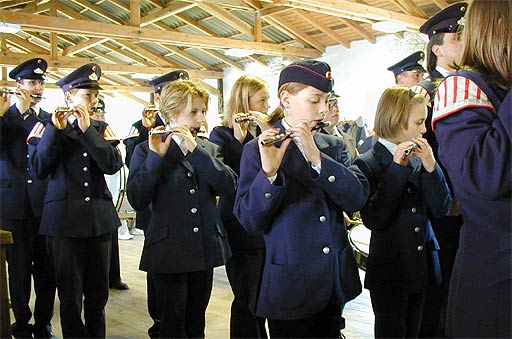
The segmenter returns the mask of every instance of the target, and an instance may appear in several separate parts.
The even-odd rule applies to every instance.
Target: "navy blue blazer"
[[[272,319],[286,320],[307,318],[318,313],[335,297],[337,302],[341,304],[344,300],[342,286],[344,278],[340,274],[341,268],[340,253],[349,246],[342,211],[353,212],[359,210],[364,204],[368,195],[368,184],[366,179],[356,167],[346,167],[350,162],[341,139],[331,136],[317,133],[314,138],[321,153],[321,170],[319,174],[306,161],[294,142],[290,143],[278,172],[276,181],[272,185],[262,171],[259,151],[258,140],[254,140],[245,145],[242,156],[239,182],[235,202],[234,213],[245,228],[252,234],[263,234],[266,246],[266,258],[256,315]],[[285,131],[279,121],[276,126]]]
[[[112,196],[106,184],[104,175],[116,173],[122,166],[121,156],[116,148],[104,138],[104,134],[109,126],[104,122],[92,120],[90,126],[83,134],[76,124],[68,124],[64,130],[57,130],[50,121],[44,128],[41,124],[36,124],[29,139],[30,166],[40,179],[49,178],[48,186],[40,229],[40,233],[49,236],[78,238],[95,237],[116,230],[121,224],[112,201]]]
[[[26,140],[30,132],[36,123],[50,119],[52,115],[46,111],[40,110],[38,116],[32,114],[24,120],[16,106],[12,105],[3,117],[0,117],[0,219],[4,226],[6,220],[15,219],[21,220],[34,216],[39,218],[42,214],[44,198],[46,193],[47,185],[47,181],[38,179],[32,172],[27,171],[28,165],[28,148]]]
[[[439,159],[447,169],[453,184],[455,195],[461,204],[464,221],[460,237],[460,243],[451,279],[448,314],[449,335],[455,337],[511,337],[511,299],[503,296],[510,295],[512,276],[512,188],[512,144],[511,140],[512,114],[512,94],[510,90],[506,92],[488,79],[482,78],[478,73],[460,70],[448,76],[439,88],[434,111],[434,130],[439,143]]]
[[[141,270],[151,273],[176,273],[200,271],[225,264],[231,255],[225,231],[216,203],[216,196],[225,196],[233,193],[236,187],[236,174],[222,162],[222,155],[218,146],[206,140],[196,138],[198,146],[185,157],[173,139],[166,155],[162,157],[149,149],[147,141],[137,146],[133,155],[127,186],[128,200],[137,211],[149,206],[152,213],[145,239],[140,265]]]
[[[246,249],[263,248],[265,247],[262,235],[250,235],[240,224],[234,215],[233,211],[235,196],[235,192],[232,194],[221,197],[219,201],[219,205],[221,216],[227,231],[229,243],[231,248]],[[225,126],[218,126],[214,128],[210,134],[209,140],[222,148],[224,159],[224,163],[234,170],[238,175],[240,172],[240,163],[242,155],[243,146],[250,141],[254,139],[253,135],[249,132],[242,145],[234,136],[233,129]]]
[[[433,172],[429,173],[424,170],[420,158],[412,157],[407,167],[396,164],[390,151],[378,141],[371,151],[367,152],[356,159],[355,163],[370,181],[370,197],[361,212],[364,225],[372,231],[365,280],[365,287],[371,290],[379,290],[400,289],[409,293],[420,293],[426,291],[429,283],[438,284],[441,278],[437,251],[439,247],[429,220],[431,216],[439,217],[448,213],[452,200],[442,171],[437,164]]]

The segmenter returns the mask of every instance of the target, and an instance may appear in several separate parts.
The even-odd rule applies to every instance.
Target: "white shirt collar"
[[[436,69],[442,76],[446,78],[450,73],[452,73],[451,71],[447,70],[444,68],[438,65],[437,64]]]
[[[398,145],[395,144],[385,139],[381,138],[379,138],[378,141],[379,142],[393,155],[394,155],[397,149]]]

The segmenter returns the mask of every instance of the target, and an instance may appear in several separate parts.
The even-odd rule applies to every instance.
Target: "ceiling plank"
[[[443,9],[449,6],[450,4],[444,0],[432,0],[435,5],[441,9]]]
[[[234,61],[220,53],[213,50],[204,49],[203,52],[227,64],[232,67],[242,71],[244,70],[244,66],[239,63]]]
[[[426,18],[417,17],[376,7],[345,0],[338,0],[334,1],[330,0],[273,0],[273,3],[295,7],[309,10],[314,12],[319,10],[328,11],[333,15],[336,13],[345,13],[347,14],[374,20],[393,20],[404,24],[411,28],[417,29],[424,23]]]
[[[177,14],[185,11],[191,8],[196,7],[196,4],[192,4],[183,2],[172,2],[165,7],[160,9],[156,9],[154,12],[150,10],[150,13],[146,15],[141,18],[141,26],[145,26],[153,23],[163,19]]]
[[[129,93],[127,93],[121,92],[120,94],[131,100],[135,101],[145,106],[146,107],[150,105],[151,105],[151,103],[146,101],[142,99],[137,96],[133,95]]]
[[[92,38],[90,39],[85,39],[74,45],[66,47],[62,52],[62,56],[71,56],[78,53],[91,48],[95,46],[103,43],[109,40],[109,39]]]
[[[420,7],[416,5],[410,0],[390,0],[394,3],[400,8],[404,11],[404,13],[414,16],[423,17],[428,17],[428,16]]]
[[[4,35],[8,41],[12,42],[12,43],[17,45],[28,51],[32,51],[33,53],[42,54],[48,54],[49,50],[42,47],[18,36],[14,34],[12,34],[4,33]]]
[[[58,58],[58,38],[57,33],[51,31],[50,36],[50,56],[53,60]],[[56,6],[51,6],[50,9],[50,15],[53,16],[57,16],[57,11],[55,7]]]
[[[341,34],[337,33],[325,24],[314,18],[313,16],[302,10],[296,10],[295,13],[304,20],[323,33],[327,35],[332,39],[347,48],[350,48],[350,41],[342,37]]]
[[[39,14],[45,12],[49,10],[51,5],[55,5],[54,4],[50,4],[50,2],[39,4],[37,2],[33,2],[33,3],[28,6],[27,6],[21,10],[23,12],[35,14]]]
[[[15,66],[31,58],[44,58],[48,63],[50,70],[67,69],[73,70],[87,63],[93,62],[97,62],[105,73],[121,73],[128,74],[133,73],[156,74],[165,74],[176,69],[172,67],[157,67],[141,65],[111,64],[98,63],[96,59],[76,57],[62,57],[57,60],[50,59],[48,51],[46,53],[40,54],[27,53],[27,54],[22,53],[0,52],[0,66]],[[199,78],[222,79],[223,77],[223,72],[219,71],[184,69],[189,73],[191,77]]]
[[[157,54],[129,41],[122,41],[118,40],[117,42],[122,45],[131,50],[135,53],[144,58],[148,61],[152,62],[159,66],[170,66],[180,68],[181,66],[161,55]]]
[[[262,65],[268,67],[269,65],[270,64],[261,58],[255,55],[251,55],[247,58]]]
[[[208,64],[204,62],[197,58],[193,57],[187,53],[176,47],[170,45],[158,44],[160,46],[167,49],[168,50],[174,54],[202,68],[203,69],[211,69],[212,67]]]
[[[91,37],[96,37],[116,39],[124,39],[131,36],[133,40],[148,41],[206,48],[222,49],[227,48],[240,48],[240,44],[243,43],[244,48],[249,49],[258,54],[278,55],[291,55],[309,58],[314,58],[322,55],[319,51],[309,48],[302,48],[268,43],[247,41],[209,36],[203,36],[178,32],[167,32],[163,35],[161,31],[151,29],[117,25],[105,23],[85,21],[86,20],[74,20],[22,13],[0,10],[0,17],[11,23],[20,24],[23,30],[32,31],[50,31],[67,34],[78,34]]]

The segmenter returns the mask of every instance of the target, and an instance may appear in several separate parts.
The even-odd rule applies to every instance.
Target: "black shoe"
[[[112,289],[123,290],[128,290],[129,288],[129,287],[125,282],[121,281],[118,282],[110,284],[110,288]]]
[[[26,324],[22,325],[16,322],[11,326],[12,336],[17,339],[22,339],[33,338],[32,335],[32,325],[30,324]]]
[[[153,325],[148,329],[148,334],[150,338],[159,338],[160,334],[160,326],[161,324],[159,320],[157,321],[155,321]]]
[[[38,327],[34,326],[33,329],[33,335],[35,339],[58,339],[58,337],[56,337],[52,331],[52,329],[51,325],[47,325],[43,327]]]

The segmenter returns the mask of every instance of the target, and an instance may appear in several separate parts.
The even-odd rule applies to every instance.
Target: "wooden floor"
[[[131,240],[120,240],[120,246],[122,278],[131,288],[125,291],[111,290],[106,312],[107,320],[107,337],[114,339],[122,338],[127,339],[149,338],[146,331],[152,322],[147,313],[146,300],[146,284],[145,273],[138,270],[138,265],[143,243],[143,236],[136,236]],[[215,269],[214,285],[207,313],[206,337],[210,339],[220,339],[229,338],[229,318],[230,306],[233,296],[223,267]],[[367,289],[360,296],[346,305],[343,315],[346,319],[346,328],[342,333],[348,338],[373,338],[373,323],[374,319]],[[62,339],[60,326],[59,305],[58,297],[56,298],[55,313],[52,323],[56,335]]]

